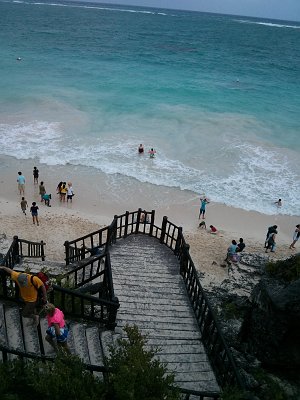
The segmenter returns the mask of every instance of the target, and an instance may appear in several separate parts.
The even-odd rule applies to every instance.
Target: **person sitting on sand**
[[[155,156],[156,151],[152,148],[148,151],[150,158],[154,158]]]
[[[217,234],[218,232],[217,228],[212,225],[210,225],[210,233],[213,234]]]
[[[236,252],[242,252],[244,249],[246,245],[245,244],[242,237],[241,239],[240,237],[239,242],[237,245]]]
[[[138,152],[139,154],[143,154],[144,152],[144,148],[143,144],[140,144],[138,148]]]
[[[227,251],[227,255],[225,260],[229,265],[232,262],[236,262],[238,261],[237,252],[236,254],[237,246],[237,242],[234,240],[232,240],[232,242],[230,246],[228,247]]]
[[[204,229],[206,229],[206,222],[205,221],[201,221],[199,224],[199,228]]]

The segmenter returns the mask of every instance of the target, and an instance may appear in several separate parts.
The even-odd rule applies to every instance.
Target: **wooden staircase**
[[[7,348],[37,355],[43,355],[51,358],[55,356],[55,351],[45,339],[47,325],[47,320],[43,317],[40,318],[40,325],[37,327],[33,325],[31,319],[23,318],[21,314],[21,309],[16,303],[2,300],[0,304],[0,344]],[[98,324],[84,321],[66,320],[70,329],[69,334],[68,343],[72,354],[78,355],[85,364],[97,366],[104,366],[104,357],[109,355],[108,345],[112,343],[112,334],[101,329]],[[8,354],[8,360],[14,360],[17,356],[13,354]],[[98,376],[100,374],[95,372]],[[2,357],[1,351],[0,356]]]
[[[118,241],[110,250],[115,295],[119,298],[120,306],[117,316],[117,325],[116,332],[122,336],[122,329],[126,324],[137,325],[141,333],[147,336],[149,346],[159,348],[158,356],[161,361],[167,363],[168,369],[175,373],[175,382],[182,388],[199,391],[208,391],[219,392],[219,387],[203,346],[201,342],[201,334],[190,303],[183,280],[180,274],[178,260],[172,251],[156,239],[142,234],[137,234]]]

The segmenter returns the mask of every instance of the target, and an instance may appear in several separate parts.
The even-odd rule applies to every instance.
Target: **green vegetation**
[[[276,381],[265,371],[261,368],[257,368],[253,373],[253,375],[263,389],[263,395],[264,400],[285,400],[287,399],[286,394],[284,391]]]
[[[110,357],[107,361],[108,366],[112,369],[109,379],[109,384],[108,399],[131,400],[154,400],[159,399],[174,400],[179,399],[179,391],[169,388],[174,385],[174,375],[168,374],[166,366],[154,358],[156,350],[145,350],[146,339],[140,334],[136,326],[131,327],[127,326],[124,329],[129,339],[119,339],[117,347],[111,347],[111,353]]]
[[[135,326],[131,327],[127,326],[125,329],[128,339],[119,339],[117,347],[112,347],[110,356],[107,360],[107,367],[113,369],[108,378],[102,381],[89,372],[85,370],[82,362],[78,357],[59,354],[53,362],[32,361],[26,363],[19,361],[0,363],[0,400],[29,400],[41,398],[45,400],[130,400],[179,400],[179,391],[169,385],[174,385],[174,376],[167,373],[166,366],[154,358],[157,351],[143,349],[147,342]]]
[[[268,274],[279,279],[281,279],[287,282],[292,282],[296,280],[300,279],[300,256],[299,254],[289,258],[285,260],[280,260],[276,262],[269,262],[266,266],[266,270]]]
[[[222,308],[223,317],[228,320],[231,319],[237,319],[241,317],[243,313],[242,312],[234,302],[223,302],[221,306]]]

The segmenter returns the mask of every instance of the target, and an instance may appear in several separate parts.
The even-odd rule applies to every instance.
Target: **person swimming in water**
[[[154,158],[155,156],[156,151],[152,148],[148,151],[150,158]]]
[[[143,154],[144,152],[144,148],[143,144],[140,144],[138,148],[138,152],[139,154]]]

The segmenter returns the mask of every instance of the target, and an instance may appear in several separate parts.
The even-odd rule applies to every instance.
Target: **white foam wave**
[[[240,23],[253,24],[269,26],[270,27],[285,28],[300,29],[300,25],[291,25],[275,23],[259,21],[246,20],[236,19],[235,21]]]
[[[48,123],[44,121],[34,121],[29,124],[0,124],[0,145],[1,153],[21,159],[28,159],[33,158],[49,165],[64,165],[69,164],[94,168],[110,175],[118,174],[139,180],[140,182],[169,187],[176,187],[182,190],[189,190],[199,193],[205,192],[212,200],[234,206],[270,214],[275,212],[273,202],[280,197],[284,199],[284,206],[282,210],[285,214],[300,215],[298,195],[300,174],[296,162],[292,165],[288,156],[274,149],[270,149],[253,143],[241,143],[239,139],[225,135],[218,149],[218,155],[213,161],[211,152],[207,157],[203,154],[199,155],[198,163],[193,162],[193,168],[189,164],[189,160],[170,159],[169,154],[158,148],[155,159],[150,159],[147,153],[141,156],[137,155],[137,140],[112,137],[108,139],[88,136],[66,136],[61,125],[57,123]]]
[[[166,16],[167,14],[162,12],[158,12],[147,10],[141,10],[126,8],[110,7],[106,7],[94,5],[79,5],[71,4],[57,3],[35,2],[30,2],[14,0],[13,2],[16,3],[20,3],[33,5],[46,6],[64,7],[71,8],[75,8],[92,9],[109,11],[118,12],[124,12],[133,13],[144,14],[159,15]]]

